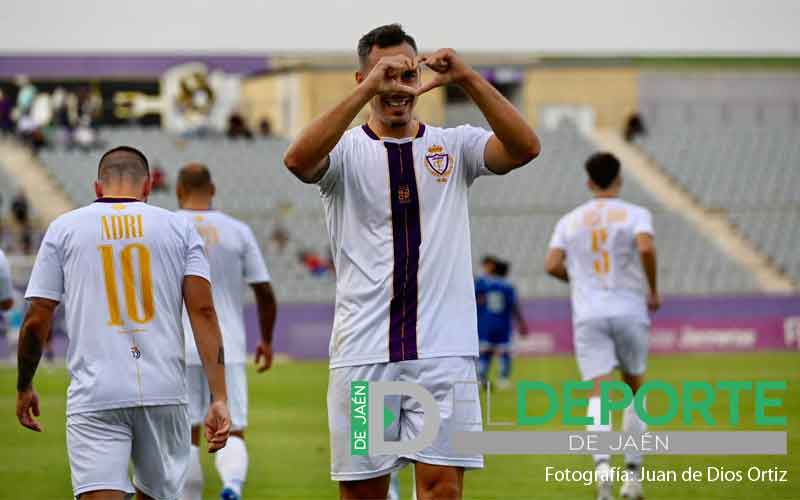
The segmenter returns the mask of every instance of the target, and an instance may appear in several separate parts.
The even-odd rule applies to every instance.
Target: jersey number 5
[[[142,324],[151,321],[154,315],[154,304],[153,289],[149,249],[141,243],[133,243],[124,247],[119,255],[127,317],[133,322]],[[102,257],[105,285],[110,318],[109,326],[125,326],[121,314],[117,286],[117,273],[115,267],[114,248],[110,245],[100,245],[98,249]],[[139,278],[139,283],[141,290],[141,312],[138,304],[134,264],[134,258],[138,258]]]
[[[607,230],[603,228],[592,230],[592,251],[600,257],[593,262],[594,269],[597,274],[604,275],[609,273],[610,269],[610,257],[607,250],[604,247],[607,240]]]

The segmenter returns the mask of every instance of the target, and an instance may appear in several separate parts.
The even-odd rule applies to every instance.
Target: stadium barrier
[[[662,308],[653,318],[651,342],[651,352],[661,354],[709,352],[800,351],[800,295],[778,296],[756,295],[721,297],[667,297]],[[334,309],[333,304],[317,304],[281,303],[275,328],[274,352],[298,359],[327,359]],[[521,356],[572,354],[572,330],[569,301],[566,297],[565,298],[530,299],[521,303],[521,308],[528,324],[529,336],[515,338],[514,352]],[[259,338],[256,307],[251,304],[245,310],[248,350],[253,353]],[[56,357],[64,357],[67,342],[63,330],[63,321],[58,317],[56,331],[53,337],[53,350]],[[6,359],[11,355],[7,343],[0,341],[0,359]]]
[[[784,296],[757,296],[714,297],[667,297],[661,310],[654,316],[651,340],[651,353],[725,352],[774,351],[800,350],[800,295]],[[300,359],[318,359],[327,357],[334,308],[329,304],[281,304],[275,330],[275,351]],[[536,355],[567,354],[572,352],[572,331],[569,302],[566,298],[525,300],[521,305],[529,330],[529,336],[516,338],[515,350],[518,355]],[[256,310],[250,305],[246,311],[249,350],[254,350],[258,338]]]

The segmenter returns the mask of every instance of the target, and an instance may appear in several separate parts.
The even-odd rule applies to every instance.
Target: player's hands
[[[270,369],[273,361],[273,352],[271,343],[264,342],[262,341],[256,348],[255,361],[257,368],[257,372],[261,373]]]
[[[16,414],[21,425],[36,432],[42,432],[41,424],[33,417],[40,417],[39,400],[37,393],[31,388],[17,393]]]
[[[208,453],[214,453],[223,448],[226,444],[230,431],[230,415],[226,401],[216,400],[210,404],[205,421],[205,435],[208,445]]]
[[[656,293],[648,293],[647,303],[649,311],[655,312],[659,309],[661,305],[661,301],[660,296]]]
[[[456,52],[452,49],[446,49],[440,49],[430,55],[419,57],[418,62],[425,65],[435,73],[432,79],[422,85],[417,91],[417,96],[437,87],[449,84],[460,84],[475,72],[470,66],[466,64]]]
[[[416,96],[418,92],[417,87],[419,79],[418,61],[401,54],[382,57],[365,78],[362,84],[371,91],[372,95],[400,93]]]

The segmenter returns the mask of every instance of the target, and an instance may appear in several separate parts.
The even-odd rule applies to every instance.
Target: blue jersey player
[[[510,267],[508,263],[494,257],[487,256],[482,261],[484,274],[476,280],[475,287],[476,295],[478,327],[480,346],[479,376],[482,383],[486,383],[492,360],[495,354],[500,355],[501,365],[498,387],[504,389],[510,387],[512,319],[517,321],[520,334],[527,335],[527,326],[518,306],[515,289],[506,279]]]

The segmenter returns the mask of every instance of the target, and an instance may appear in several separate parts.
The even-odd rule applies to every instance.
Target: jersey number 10
[[[125,304],[128,318],[135,323],[143,324],[151,321],[154,315],[154,304],[153,289],[149,249],[141,243],[135,243],[124,246],[119,256]],[[106,292],[110,318],[109,326],[125,326],[121,313],[118,292],[114,250],[111,245],[102,245],[98,247],[102,258]],[[134,260],[138,256],[139,284],[141,288],[141,312],[138,304],[134,265]]]

